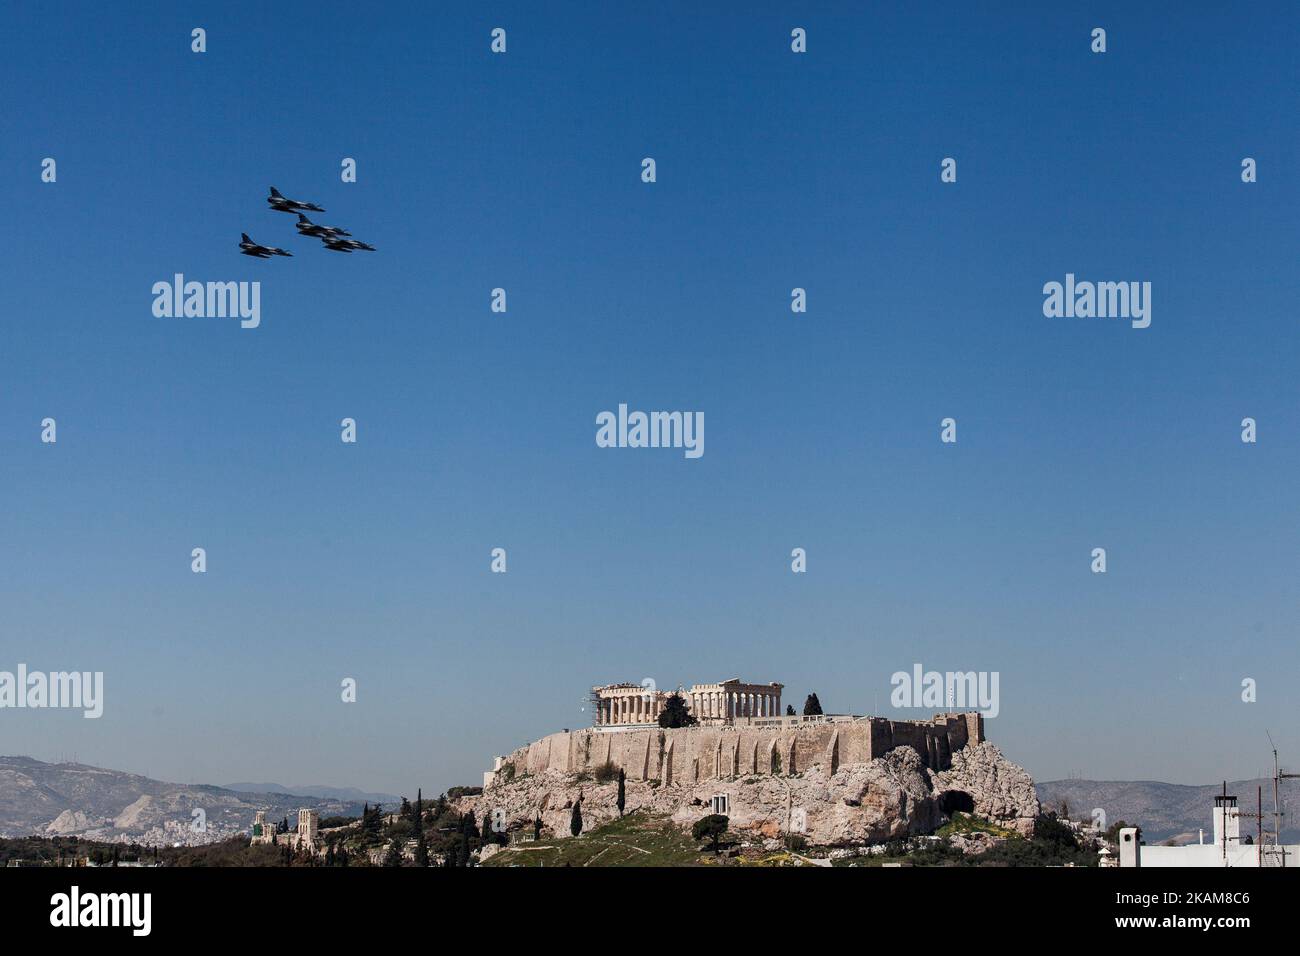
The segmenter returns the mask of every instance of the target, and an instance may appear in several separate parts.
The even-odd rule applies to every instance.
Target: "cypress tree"
[[[625,771],[620,767],[618,778],[617,803],[617,807],[620,817],[623,815],[626,803],[625,780]]]

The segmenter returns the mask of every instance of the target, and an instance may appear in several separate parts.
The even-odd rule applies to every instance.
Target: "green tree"
[[[710,814],[697,821],[692,828],[692,838],[698,840],[709,839],[713,852],[718,853],[720,837],[728,831],[729,819],[726,815]]]
[[[1105,832],[1104,836],[1107,841],[1111,843],[1118,843],[1119,830],[1132,826],[1126,822],[1120,819],[1110,826]]]
[[[618,775],[618,787],[616,803],[620,817],[623,815],[626,803],[625,771],[620,767]]]
[[[796,712],[792,704],[787,704],[785,712],[786,716],[796,716]]]
[[[576,837],[581,833],[583,826],[583,822],[581,810],[581,795],[575,802],[571,815],[570,828],[572,836]]]
[[[822,706],[815,692],[808,695],[804,704],[803,711],[803,716],[822,715],[823,713]]]
[[[1059,819],[1056,813],[1049,812],[1041,814],[1036,818],[1034,826],[1033,839],[1049,845],[1059,850],[1078,850],[1078,840],[1072,828],[1066,823]]]
[[[416,867],[429,867],[430,864],[427,846],[424,835],[423,830],[420,830],[417,839],[414,862]]]
[[[390,842],[382,863],[382,867],[401,867],[403,864],[403,860],[400,846],[398,840],[395,839]]]
[[[665,701],[665,705],[658,718],[658,723],[661,728],[670,729],[692,726],[698,723],[697,719],[689,713],[684,698],[674,691]]]

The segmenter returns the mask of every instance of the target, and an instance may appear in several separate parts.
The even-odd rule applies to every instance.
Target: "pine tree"
[[[665,701],[664,708],[659,714],[658,723],[661,728],[669,729],[692,726],[698,723],[697,719],[690,714],[683,697],[674,691]]]
[[[812,692],[806,699],[803,709],[803,716],[819,715],[823,715],[822,707],[816,693]]]
[[[618,778],[618,787],[616,804],[620,817],[623,815],[626,803],[625,772],[620,767]]]
[[[796,716],[796,712],[792,704],[787,704],[785,712],[786,716]]]
[[[382,867],[400,867],[403,865],[402,854],[397,840],[393,839],[390,843],[382,863]]]
[[[571,833],[575,838],[581,833],[583,826],[583,821],[581,811],[581,795],[575,802],[572,810],[570,826]]]

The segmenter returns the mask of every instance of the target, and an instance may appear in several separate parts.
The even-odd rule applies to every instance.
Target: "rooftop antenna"
[[[1272,749],[1274,761],[1273,789],[1274,793],[1274,819],[1275,823],[1273,839],[1276,846],[1280,865],[1285,867],[1286,852],[1282,843],[1282,819],[1285,814],[1281,809],[1279,791],[1280,780],[1300,778],[1300,774],[1282,771],[1279,766],[1277,749],[1268,731],[1266,731]]]

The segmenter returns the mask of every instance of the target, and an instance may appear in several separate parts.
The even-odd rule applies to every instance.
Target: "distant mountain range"
[[[1072,819],[1089,819],[1094,808],[1104,809],[1108,826],[1120,820],[1142,827],[1144,840],[1151,845],[1173,839],[1182,842],[1195,842],[1203,828],[1207,843],[1213,839],[1213,798],[1222,793],[1223,784],[1181,785],[1152,781],[1116,781],[1059,780],[1036,784],[1044,809],[1054,808],[1065,799]],[[1227,782],[1228,794],[1237,796],[1239,809],[1244,813],[1255,813],[1257,804],[1257,787],[1263,787],[1263,806],[1266,826],[1271,828],[1273,807],[1272,778]],[[1279,789],[1283,811],[1300,806],[1300,780],[1283,780]],[[1300,822],[1283,816],[1283,843],[1300,843]],[[1257,831],[1256,821],[1241,820],[1241,834],[1254,837]]]
[[[288,817],[294,826],[298,808],[316,809],[322,817],[340,815],[359,816],[365,798],[350,799],[352,791],[336,790],[340,796],[289,793],[283,789],[246,791],[214,786],[168,783],[133,774],[74,763],[52,764],[21,756],[0,756],[0,837],[74,835],[109,841],[125,840],[151,844],[202,844],[250,830],[255,811],[264,809],[272,821]],[[200,831],[193,826],[200,819],[204,825]]]
[[[276,783],[229,783],[221,785],[224,789],[241,792],[304,795],[354,802],[359,802],[374,804],[378,803],[390,808],[401,803],[402,797],[391,794],[363,791],[357,788],[346,787],[342,788],[316,784],[287,787]]]

